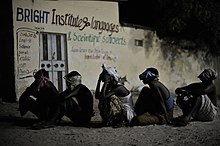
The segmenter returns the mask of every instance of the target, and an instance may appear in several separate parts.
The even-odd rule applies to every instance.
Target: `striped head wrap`
[[[206,81],[211,81],[216,79],[217,78],[217,74],[216,71],[210,68],[207,68],[209,69],[205,69],[202,73],[199,74],[198,78],[203,79]]]

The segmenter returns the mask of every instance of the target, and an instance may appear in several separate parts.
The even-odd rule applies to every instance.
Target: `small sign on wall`
[[[36,56],[39,49],[38,46],[39,46],[38,41],[38,32],[34,30],[26,28],[20,28],[16,30],[17,46],[17,61],[18,67],[17,65],[18,75],[18,79],[26,78],[29,77],[33,76],[33,73],[36,69],[37,64],[35,65],[32,64],[36,62],[37,62],[36,59],[40,58]]]

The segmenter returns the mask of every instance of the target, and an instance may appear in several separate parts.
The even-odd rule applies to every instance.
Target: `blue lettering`
[[[16,20],[19,21],[29,22],[44,23],[48,23],[48,19],[50,12],[46,11],[38,10],[28,9],[24,8],[26,9],[20,8],[18,6],[17,11]]]
[[[22,21],[23,19],[23,9],[18,7],[17,9],[17,13],[16,20],[18,21]]]

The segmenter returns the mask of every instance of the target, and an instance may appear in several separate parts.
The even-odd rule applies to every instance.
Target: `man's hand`
[[[186,90],[179,88],[178,87],[175,91],[176,94],[183,94],[188,95],[188,92]]]

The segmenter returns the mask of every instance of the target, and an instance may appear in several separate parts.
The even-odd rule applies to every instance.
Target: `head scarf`
[[[200,78],[201,80],[201,78],[205,80],[206,81],[211,81],[216,79],[217,78],[217,74],[216,71],[210,68],[207,69],[206,69],[201,73],[199,74],[198,78]]]
[[[37,91],[40,91],[40,88],[44,86],[45,86],[46,82],[50,81],[49,80],[49,76],[48,71],[45,70],[45,69],[41,69],[37,71],[34,75],[35,80],[37,80],[39,84],[38,83]]]
[[[70,83],[70,86],[72,90],[78,85],[81,84],[82,78],[80,74],[76,71],[73,71],[71,72],[65,76],[64,77],[65,80],[69,83]]]
[[[120,77],[117,72],[117,70],[113,67],[107,67],[104,63],[102,66],[103,70],[108,71],[106,72],[116,80],[114,81],[117,81],[118,82],[120,78]]]
[[[147,68],[144,72],[139,75],[139,79],[141,80],[148,79],[154,80],[152,79],[158,79],[159,75],[158,70],[155,68]]]

